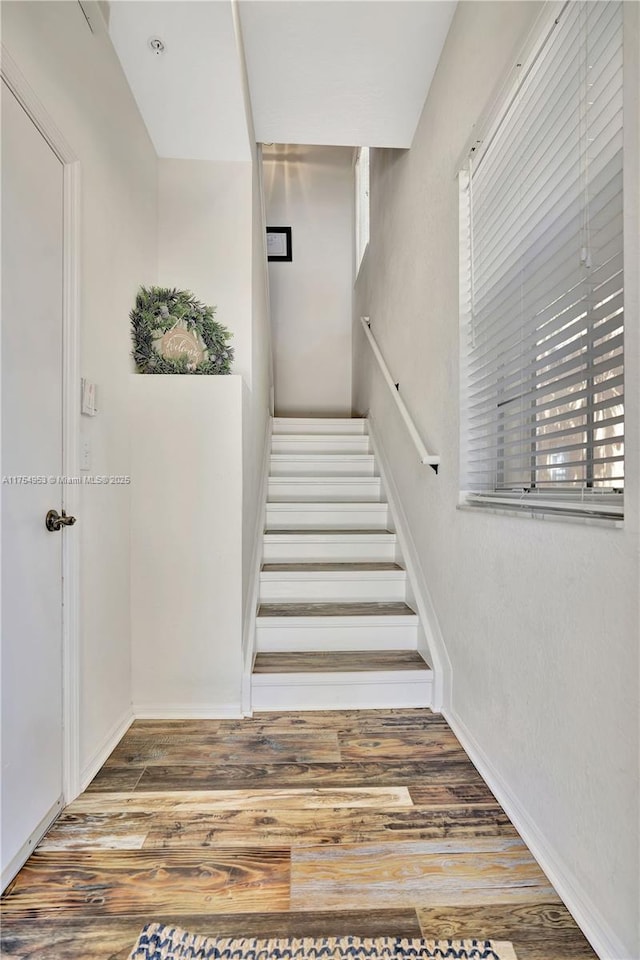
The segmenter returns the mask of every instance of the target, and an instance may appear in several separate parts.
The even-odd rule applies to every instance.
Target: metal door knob
[[[47,531],[54,532],[61,530],[63,526],[70,526],[76,523],[76,517],[66,515],[65,511],[63,510],[61,515],[54,509],[48,511],[45,520]]]

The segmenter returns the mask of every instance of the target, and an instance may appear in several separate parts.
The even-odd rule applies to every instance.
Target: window
[[[463,450],[463,491],[467,502],[537,510],[621,516],[624,480],[623,349],[623,245],[622,2],[567,2],[528,61],[518,66],[519,79],[498,116],[471,154],[467,168],[460,173]]]
[[[355,185],[356,195],[355,199],[356,219],[356,274],[359,269],[369,240],[369,147],[362,147],[358,152],[355,168]]]

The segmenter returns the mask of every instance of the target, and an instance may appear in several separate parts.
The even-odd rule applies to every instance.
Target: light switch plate
[[[85,439],[81,441],[80,456],[80,471],[90,471],[91,467],[91,442]]]
[[[95,416],[97,411],[96,408],[96,385],[85,378],[81,378],[81,414],[89,416]]]

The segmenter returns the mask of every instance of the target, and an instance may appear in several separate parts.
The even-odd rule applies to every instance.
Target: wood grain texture
[[[347,788],[374,786],[417,785],[430,786],[442,784],[482,784],[482,779],[472,763],[466,757],[441,755],[436,758],[419,762],[365,761],[337,763],[309,764],[217,765],[192,767],[180,765],[159,767],[149,766],[142,773],[136,791],[178,790],[191,788],[252,790],[270,787],[292,789],[304,787]]]
[[[469,930],[477,931],[474,935],[488,938],[488,930],[497,939],[518,941],[518,960],[555,960],[559,957],[565,960],[593,960],[595,955],[588,942],[563,904],[558,902],[533,901],[521,904],[488,904],[480,906],[446,907],[419,907],[417,911],[423,937],[462,938],[470,935]]]
[[[390,847],[383,845],[355,845],[350,847],[296,848],[292,850],[291,877],[291,909],[310,909],[312,904],[321,909],[339,908],[356,909],[364,907],[405,905],[426,902],[434,906],[454,904],[520,902],[530,899],[532,895],[552,901],[557,895],[521,840],[513,837],[475,838],[470,842],[458,840],[399,842]]]
[[[126,738],[113,752],[107,762],[120,767],[129,764],[138,765],[167,764],[178,762],[192,764],[209,764],[222,761],[227,764],[268,761],[274,763],[283,762],[287,763],[336,761],[340,759],[336,732],[322,734],[301,732],[290,735],[278,734],[271,736],[234,736],[226,735],[199,740],[193,738],[185,742],[177,742],[171,738],[143,739]]]
[[[38,852],[109,849],[114,850],[141,849],[154,825],[155,814],[149,810],[134,812],[117,812],[105,815],[98,813],[75,813],[69,806],[49,830],[38,846]]]
[[[274,652],[261,652],[256,655],[253,670],[253,674],[312,673],[370,672],[388,671],[429,670],[429,666],[417,651],[388,651],[295,652],[286,653]]]
[[[160,851],[125,851],[75,852],[72,858],[68,853],[36,851],[14,881],[3,904],[3,919],[46,917],[64,911],[69,917],[103,915],[135,915],[146,917],[158,911],[182,913],[279,911],[289,909],[289,851],[285,849],[255,849],[234,847],[199,852],[176,850],[168,858]]]
[[[381,710],[302,711],[257,713],[251,718],[240,722],[230,719],[200,720],[135,720],[129,729],[126,739],[160,735],[172,735],[206,737],[228,734],[238,736],[242,734],[246,724],[247,735],[274,734],[278,732],[290,735],[303,730],[337,731],[362,730],[368,731],[389,727],[405,729],[430,731],[439,728],[451,731],[444,717],[429,710],[418,708],[404,710],[394,708]]]
[[[404,732],[398,735],[362,738],[341,738],[340,747],[341,760],[373,759],[394,761],[402,759],[419,760],[442,757],[464,759],[466,755],[458,741],[453,737],[445,735],[438,737],[429,737],[418,734]]]
[[[383,602],[367,601],[363,602],[296,602],[262,603],[258,610],[258,617],[326,617],[333,616],[337,617],[352,616],[415,616],[415,612],[406,603],[399,601],[389,601]]]
[[[519,960],[598,960],[442,717],[423,710],[264,713],[246,721],[136,721],[86,792],[64,812],[2,898],[1,956],[17,960],[126,960],[144,922],[155,920],[213,936],[373,936],[482,937],[513,940]]]
[[[216,845],[247,844],[266,846],[308,846],[373,841],[416,839],[422,840],[450,837],[518,836],[500,806],[487,808],[468,807],[447,809],[413,807],[393,810],[316,808],[307,810],[267,808],[260,810],[230,810],[171,820],[164,816],[150,830],[144,845],[149,848],[207,847]]]
[[[210,936],[251,936],[255,938],[353,935],[362,937],[393,936],[413,938],[422,936],[415,910],[408,908],[399,910],[232,914],[205,914],[179,915],[156,910],[154,917],[161,923],[178,926]],[[143,925],[139,917],[93,917],[76,919],[52,917],[45,920],[31,920],[9,928],[4,927],[0,935],[2,956],[16,960],[52,960],[129,960],[131,949]]]
[[[90,813],[101,813],[132,814],[136,813],[169,814],[173,816],[184,816],[195,813],[210,812],[216,809],[227,810],[256,809],[261,810],[304,809],[352,807],[413,807],[407,787],[389,788],[374,788],[268,790],[252,791],[160,791],[148,792],[83,794],[67,808],[67,814]]]

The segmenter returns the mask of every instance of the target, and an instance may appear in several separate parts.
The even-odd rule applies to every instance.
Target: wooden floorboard
[[[258,617],[333,617],[356,616],[415,616],[415,611],[405,603],[401,601],[395,601],[377,602],[373,601],[359,602],[298,602],[262,603],[258,610]]]
[[[242,789],[247,790],[277,787],[290,789],[304,787],[356,787],[406,785],[411,787],[450,784],[483,784],[481,777],[469,760],[456,753],[455,757],[442,755],[419,762],[355,761],[351,762],[295,764],[289,763],[254,764],[150,766],[143,768],[135,791],[206,789]],[[121,768],[117,767],[103,769],[88,790],[111,791],[109,775],[112,768],[117,777]]]
[[[417,651],[398,650],[396,651],[356,651],[322,652],[318,651],[285,653],[281,652],[261,652],[256,655],[253,670],[253,674],[314,673],[371,672],[430,670],[429,666]]]
[[[424,709],[260,714],[246,721],[136,721],[88,788],[59,818],[2,898],[2,957],[24,960],[126,960],[142,926],[149,921],[164,922],[212,936],[333,936],[478,937],[513,940],[519,960],[595,960],[595,954],[443,719]]]

